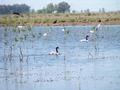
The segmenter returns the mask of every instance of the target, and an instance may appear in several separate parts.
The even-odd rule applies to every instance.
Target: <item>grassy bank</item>
[[[120,13],[93,13],[91,14],[30,14],[28,15],[24,14],[23,16],[9,15],[0,15],[0,25],[32,25],[30,24],[35,25],[87,25],[100,23],[100,21],[104,24],[120,24]]]

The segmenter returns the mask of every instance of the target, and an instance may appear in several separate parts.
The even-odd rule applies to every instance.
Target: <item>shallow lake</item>
[[[29,31],[24,31],[16,32],[13,27],[7,27],[7,29],[0,27],[0,89],[3,90],[120,90],[120,25],[102,25],[99,29],[93,33],[90,33],[90,30],[92,30],[93,26],[50,26],[46,27],[40,26],[35,26]],[[58,46],[59,48],[60,55],[50,55],[48,54]],[[85,42],[81,42],[82,38],[84,40],[86,35],[89,35],[89,40]]]

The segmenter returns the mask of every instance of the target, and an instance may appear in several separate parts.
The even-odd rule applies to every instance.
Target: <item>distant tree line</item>
[[[41,13],[63,13],[70,12],[70,6],[67,2],[63,1],[64,2],[61,2],[57,4],[54,5],[53,3],[49,3],[45,8],[41,9],[40,9],[36,12]]]
[[[0,5],[0,14],[11,14],[15,12],[20,13],[28,13],[30,11],[30,7],[28,5],[24,4],[15,4],[13,5]]]

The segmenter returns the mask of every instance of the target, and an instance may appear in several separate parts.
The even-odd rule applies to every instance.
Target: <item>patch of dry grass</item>
[[[53,25],[59,23],[59,24],[68,23],[68,24],[71,23],[76,23],[81,24],[83,23],[88,24],[93,23],[95,24],[100,22],[101,21],[102,23],[109,24],[120,24],[120,13],[91,13],[90,15],[86,14],[60,14],[56,13],[58,14],[35,14],[25,15],[24,13],[23,17],[19,16],[11,15],[1,15],[0,18],[0,24],[3,25],[19,25],[34,24],[32,25],[36,24],[41,25],[48,24]]]

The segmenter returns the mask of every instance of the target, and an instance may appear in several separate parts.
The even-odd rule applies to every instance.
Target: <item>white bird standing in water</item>
[[[49,33],[44,33],[43,36],[47,36],[48,34]]]
[[[48,31],[43,34],[44,37],[48,35],[51,31],[52,28],[51,27]]]
[[[62,31],[64,32],[65,30],[63,27]]]
[[[25,28],[23,27],[25,26],[20,26],[20,25],[16,27],[19,29]]]
[[[90,33],[94,33],[95,31],[94,30],[90,30]]]
[[[96,31],[100,28],[101,24],[98,24],[95,28],[94,26],[94,30],[90,30],[90,33],[94,33]]]
[[[51,55],[60,55],[59,50],[58,52],[59,47],[56,47],[56,51],[52,51],[48,54]]]
[[[95,27],[98,29],[101,25],[102,24],[99,24]]]

